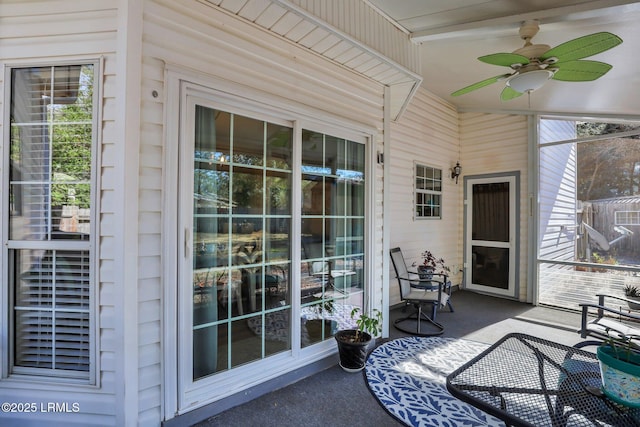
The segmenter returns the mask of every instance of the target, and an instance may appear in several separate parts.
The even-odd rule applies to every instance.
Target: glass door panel
[[[515,203],[516,185],[514,176],[490,178],[470,178],[466,180],[467,217],[466,260],[467,266],[465,278],[466,288],[500,295],[516,297],[515,268],[515,256],[516,248],[515,244],[516,226]]]
[[[362,307],[364,297],[363,250],[353,252],[354,245],[363,244],[364,222],[364,145],[316,132],[303,131],[302,178],[301,247],[302,251],[301,276],[301,310],[303,325],[301,332],[301,345],[305,347],[332,337],[337,330],[353,326],[350,313],[354,307]]]
[[[184,275],[191,277],[192,294],[192,341],[193,381],[252,362],[291,349],[291,292],[290,287],[291,239],[292,133],[291,128],[221,111],[201,105],[194,105],[194,139],[193,152],[184,154],[193,158],[193,192],[191,222],[193,240],[191,271]]]

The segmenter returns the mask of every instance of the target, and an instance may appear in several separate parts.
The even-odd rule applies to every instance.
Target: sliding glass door
[[[183,128],[179,154],[178,247],[178,383],[183,397],[181,407],[238,389],[264,377],[283,371],[283,367],[313,359],[315,352],[324,354],[335,347],[331,338],[338,329],[354,326],[349,315],[353,307],[363,307],[365,288],[365,144],[303,127],[269,114],[220,105],[205,94],[199,92],[184,97],[182,113]]]

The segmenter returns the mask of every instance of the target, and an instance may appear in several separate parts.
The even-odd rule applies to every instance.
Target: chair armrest
[[[596,297],[597,295],[599,301],[599,305],[605,305],[605,299],[613,299],[621,301],[627,303],[638,303],[638,301],[631,300],[627,298],[614,295],[606,294],[596,294]]]
[[[586,338],[590,331],[587,329],[589,314],[596,314],[589,310],[594,309],[598,311],[594,318],[597,320],[603,318],[606,313],[614,314],[618,321],[625,320],[633,322],[640,322],[640,316],[599,304],[589,303],[581,303],[579,305],[582,311],[581,316],[581,328],[579,332],[582,338]],[[600,299],[601,303],[604,299]],[[617,299],[621,298],[613,297]]]
[[[623,317],[631,321],[640,322],[640,315],[633,314],[627,312],[602,305],[598,304],[590,303],[579,303],[582,310],[583,316],[586,312],[588,314],[590,308],[597,309],[599,314],[598,313],[598,317],[602,317],[601,312],[606,312],[615,314],[617,318]]]

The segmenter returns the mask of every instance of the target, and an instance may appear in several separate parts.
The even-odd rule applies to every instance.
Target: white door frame
[[[463,281],[465,289],[495,295],[512,298],[517,298],[519,287],[518,279],[519,273],[519,266],[518,262],[520,249],[519,244],[519,236],[520,222],[519,217],[520,171],[472,176],[464,177],[464,277]],[[509,182],[509,242],[504,242],[477,240],[472,239],[472,217],[473,207],[472,188],[474,184]],[[507,248],[509,252],[509,265],[508,288],[504,289],[472,283],[472,249],[474,245],[486,246],[500,248]]]
[[[189,297],[178,285],[190,262],[186,257],[185,244],[191,244],[189,235],[185,235],[184,219],[189,217],[188,212],[179,212],[181,196],[181,169],[187,168],[186,164],[180,167],[178,160],[184,158],[182,143],[190,138],[185,106],[189,95],[211,100],[217,107],[240,114],[254,113],[265,119],[290,120],[299,135],[302,128],[322,131],[365,144],[367,187],[365,199],[366,211],[366,242],[376,234],[374,186],[375,180],[374,138],[376,129],[314,110],[290,110],[280,97],[261,95],[232,83],[169,66],[166,71],[167,93],[164,100],[167,104],[165,150],[165,176],[163,186],[165,190],[163,218],[163,254],[166,261],[163,266],[164,288],[163,318],[164,396],[163,411],[165,419],[169,419],[281,376],[333,355],[336,351],[335,343],[329,340],[304,348],[295,347],[290,351],[248,364],[194,383],[190,380],[189,363],[191,342],[181,335],[189,332],[181,328],[192,323],[191,314],[185,313],[184,306]],[[374,244],[366,244],[367,255],[370,260],[365,267],[365,282],[370,301],[374,290],[372,278],[376,269]],[[300,264],[300,253],[293,255],[294,265]],[[298,169],[293,175],[300,176]],[[382,308],[373,303],[374,308]]]

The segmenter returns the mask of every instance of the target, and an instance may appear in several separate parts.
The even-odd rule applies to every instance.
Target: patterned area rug
[[[303,307],[301,310],[302,334],[302,342],[304,346],[308,345],[313,342],[308,336],[304,325],[308,320],[319,319],[331,320],[335,322],[335,329],[332,333],[338,330],[356,328],[355,322],[350,317],[351,310],[355,307],[352,305],[343,305],[335,304],[331,312],[314,310],[310,307]],[[289,322],[290,310],[282,310],[268,313],[265,316],[264,329],[265,339],[269,340],[287,342],[289,341]],[[263,325],[262,317],[256,316],[247,320],[247,325],[254,334],[261,336]]]
[[[446,376],[487,348],[487,344],[467,340],[437,337],[405,337],[384,343],[375,349],[368,358],[365,368],[365,373],[369,389],[387,411],[399,420],[409,426],[447,427],[474,426],[504,426],[503,422],[453,397],[446,389]]]

